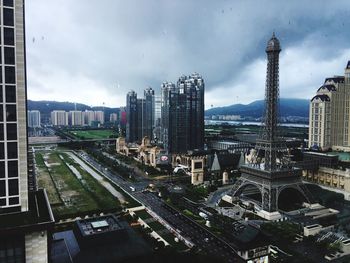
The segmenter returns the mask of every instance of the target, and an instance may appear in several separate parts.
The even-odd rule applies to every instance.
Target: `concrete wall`
[[[47,231],[41,231],[37,232],[33,232],[25,235],[25,247],[26,263],[47,263],[48,261],[48,242]]]

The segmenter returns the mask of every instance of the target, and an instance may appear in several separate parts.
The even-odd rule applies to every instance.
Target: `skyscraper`
[[[185,153],[190,150],[203,149],[204,145],[204,79],[197,73],[195,73],[190,76],[181,76],[177,82],[176,86],[171,83],[162,83],[162,139],[165,149],[172,153]]]
[[[129,142],[133,142],[137,141],[137,95],[135,91],[131,91],[127,93],[126,110],[126,116],[127,120],[126,123],[126,141]]]
[[[28,184],[27,141],[26,96],[25,40],[24,33],[24,5],[23,0],[3,0],[0,4],[0,15],[2,19],[1,32],[1,48],[3,52],[0,69],[3,77],[0,79],[0,168],[0,262],[48,262],[48,234],[47,230],[54,221],[45,190],[29,191]]]
[[[136,92],[130,91],[127,95],[127,104],[126,109],[127,113],[126,136],[126,141],[131,142],[141,141],[143,137],[147,136],[151,139],[153,138],[154,116],[154,90],[150,87],[144,90],[144,98],[137,98]]]
[[[345,76],[337,76],[326,78],[324,84],[320,87],[318,89],[315,96],[310,100],[309,123],[309,147],[320,148],[318,149],[326,150],[330,148],[337,148],[341,150],[350,150],[350,144],[349,136],[350,124],[350,60],[345,69]]]
[[[154,139],[158,142],[162,141],[161,140],[161,114],[162,104],[161,95],[155,95],[154,104],[154,124],[153,133]]]
[[[141,137],[147,136],[151,139],[153,139],[153,133],[154,121],[155,117],[154,116],[155,98],[155,94],[154,90],[150,87],[149,87],[144,90],[144,104],[145,102],[144,108],[142,124],[143,130],[143,136]]]

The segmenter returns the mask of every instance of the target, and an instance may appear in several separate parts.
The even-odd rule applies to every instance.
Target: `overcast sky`
[[[206,108],[249,102],[263,98],[264,92],[266,65],[265,47],[274,30],[281,42],[282,50],[280,58],[280,92],[282,97],[297,98],[311,98],[327,76],[343,75],[345,66],[350,57],[350,0],[339,1],[305,0],[296,1],[200,0],[63,0],[56,1],[39,0],[27,0],[26,6],[27,69],[28,87],[28,98],[34,100],[49,100],[79,102],[93,106],[105,104],[112,107],[124,106],[126,93],[133,88],[141,97],[145,88],[149,85],[159,93],[161,83],[165,81],[176,82],[179,76],[198,72],[203,76],[206,86]]]

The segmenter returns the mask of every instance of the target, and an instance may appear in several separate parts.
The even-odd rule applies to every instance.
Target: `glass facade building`
[[[204,145],[204,80],[199,74],[195,73],[190,76],[181,76],[177,82],[176,86],[172,83],[167,82],[162,84],[161,90],[162,94],[162,141],[165,149],[171,153],[187,153],[187,151],[198,149],[203,149]]]

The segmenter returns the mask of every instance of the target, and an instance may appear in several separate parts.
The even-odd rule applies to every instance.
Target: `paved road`
[[[234,259],[236,256],[235,252],[224,242],[216,237],[204,228],[188,218],[183,215],[173,208],[168,205],[161,199],[154,194],[149,192],[138,192],[133,194],[138,200],[142,200],[144,204],[179,232],[180,234],[193,243],[203,252],[209,255],[215,256],[220,258],[228,262],[235,262]]]
[[[207,200],[206,203],[207,206],[215,207],[216,205],[223,196],[231,191],[233,186],[232,185],[229,185],[221,187],[211,194],[210,195]]]
[[[215,236],[203,227],[199,225],[168,205],[160,198],[154,194],[147,191],[143,191],[145,187],[152,181],[148,180],[140,181],[136,183],[126,181],[124,178],[108,170],[85,153],[80,153],[81,158],[82,158],[96,169],[102,174],[110,179],[125,191],[128,193],[155,213],[175,229],[183,236],[195,244],[197,248],[206,254],[220,258],[224,262],[236,262],[235,258],[237,257],[233,249],[225,242]],[[131,190],[131,186],[135,188],[135,192]]]

